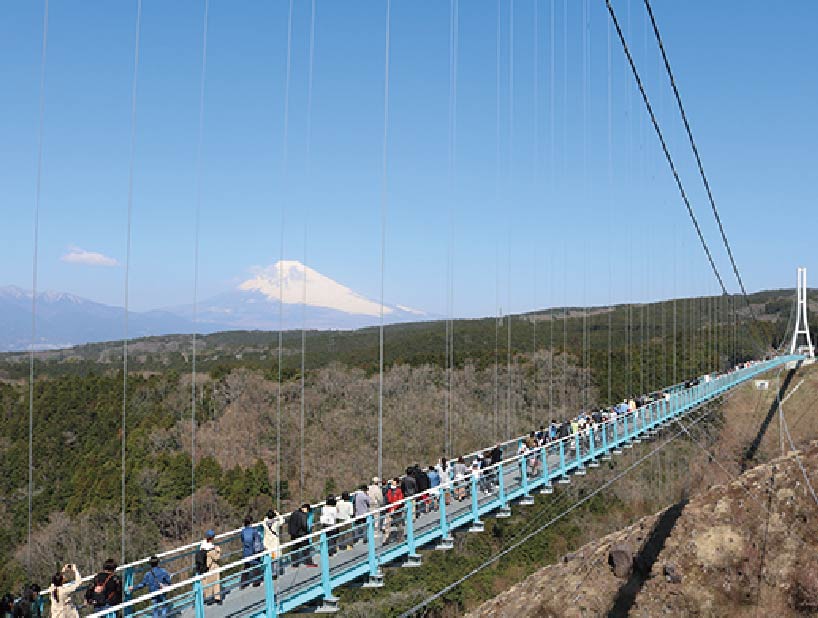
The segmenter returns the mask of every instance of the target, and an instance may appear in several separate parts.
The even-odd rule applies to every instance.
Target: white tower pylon
[[[806,268],[798,268],[797,301],[795,330],[794,331],[790,350],[790,354],[801,353],[805,354],[809,358],[814,358],[814,348],[811,341],[808,320],[807,276]],[[797,346],[798,337],[803,334],[806,338],[806,346]]]

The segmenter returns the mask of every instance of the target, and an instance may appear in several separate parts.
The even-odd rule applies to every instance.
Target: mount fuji
[[[277,330],[281,319],[284,330],[301,328],[304,323],[308,329],[353,329],[378,324],[380,320],[380,303],[365,297],[340,283],[297,261],[284,260],[263,268],[255,269],[252,277],[241,282],[234,290],[217,295],[198,304],[195,321],[202,328],[219,325],[221,329],[246,329]],[[384,304],[383,315],[385,323],[413,322],[435,318],[423,312],[406,306]],[[192,305],[168,308],[167,311],[192,320],[194,316]]]

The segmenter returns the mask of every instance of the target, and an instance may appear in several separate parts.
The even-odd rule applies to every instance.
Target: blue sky
[[[601,304],[717,291],[614,35],[611,41],[611,157],[608,145],[608,21],[603,1],[523,0],[510,1],[501,0],[499,111],[497,105],[497,2],[474,0],[459,3],[455,164],[449,167],[449,1],[392,1],[385,300],[445,314],[447,254],[452,253],[455,316],[491,315],[499,302],[507,312],[561,304]],[[385,2],[317,0],[311,148],[307,152],[307,86],[310,1],[295,0],[288,140],[284,143],[284,92],[288,2],[210,1],[205,107],[200,250],[200,298],[233,288],[255,266],[271,264],[283,257],[305,260],[310,266],[372,298],[378,298]],[[805,265],[818,277],[813,240],[818,176],[816,3],[722,2],[656,0],[654,8],[735,255],[750,290],[794,285],[796,265]],[[111,305],[123,302],[131,79],[135,2],[50,1],[40,222],[39,288],[73,292]],[[130,300],[133,309],[187,304],[192,301],[197,138],[203,2],[144,0],[138,91]],[[35,188],[42,3],[10,0],[0,21],[0,73],[5,77],[0,126],[1,211],[0,283],[31,287],[32,215]],[[736,290],[640,1],[614,3],[698,215],[730,290]],[[116,265],[98,265],[81,250],[116,260]]]

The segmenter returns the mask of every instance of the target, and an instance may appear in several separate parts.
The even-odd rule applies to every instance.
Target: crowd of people
[[[504,459],[504,445],[496,444],[491,449],[452,461],[442,458],[436,463],[423,467],[417,463],[406,468],[403,475],[388,479],[372,478],[370,483],[360,485],[356,491],[327,496],[318,509],[305,502],[287,518],[271,509],[259,525],[246,516],[239,536],[243,558],[249,559],[241,575],[240,587],[261,586],[263,575],[259,555],[270,555],[274,579],[283,574],[286,568],[315,568],[316,546],[309,536],[320,530],[326,531],[329,556],[351,550],[356,543],[368,543],[365,515],[381,510],[381,514],[374,520],[374,536],[384,545],[403,541],[408,510],[404,499],[419,496],[412,502],[415,517],[440,510],[442,500],[446,505],[471,498],[472,477],[479,491],[489,496],[498,484],[496,465]],[[530,476],[542,473],[542,446],[576,435],[588,442],[592,428],[631,415],[639,409],[657,400],[670,400],[669,392],[659,391],[637,397],[630,397],[615,405],[590,412],[582,411],[574,417],[561,422],[553,419],[521,440],[516,451]],[[94,611],[102,611],[122,603],[123,596],[146,588],[149,593],[157,593],[171,585],[171,574],[161,566],[159,558],[152,556],[139,584],[126,591],[113,559],[107,560],[85,589],[84,604]],[[216,541],[216,532],[208,529],[194,554],[195,571],[202,579],[206,603],[222,605],[223,594],[219,569],[223,549]],[[79,612],[73,595],[81,585],[82,577],[76,564],[66,564],[53,578],[47,591],[52,618],[79,618]],[[0,618],[41,618],[43,604],[39,585],[31,584],[25,588],[18,599],[8,594],[0,599]],[[153,618],[167,618],[168,606],[164,593],[152,596]],[[281,556],[282,534],[285,525],[290,541],[296,542],[287,557]],[[711,380],[719,374],[708,374],[686,382],[679,387],[686,389]],[[575,441],[567,440],[567,449],[575,448]],[[745,362],[731,371],[749,366]]]

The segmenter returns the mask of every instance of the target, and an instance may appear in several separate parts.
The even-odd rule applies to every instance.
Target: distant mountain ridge
[[[194,312],[193,304],[142,312],[128,311],[128,336],[132,338],[167,334],[208,333],[236,330],[285,330],[300,329],[304,323],[309,329],[345,330],[374,325],[380,322],[380,303],[371,300],[330,278],[296,261],[283,261],[255,271],[254,275],[232,290],[201,301]],[[125,308],[102,304],[64,292],[44,291],[37,294],[36,310],[37,314],[35,349],[54,349],[87,343],[117,340],[124,336]],[[26,350],[32,346],[31,292],[15,286],[0,287],[0,352]],[[398,305],[383,305],[383,318],[386,323],[411,322],[435,318],[421,311]],[[307,303],[303,304],[305,279]]]
[[[125,312],[123,308],[102,304],[67,293],[46,291],[37,294],[36,311],[37,315],[35,349],[53,349],[96,341],[116,340],[123,337]],[[31,292],[15,286],[0,287],[0,322],[4,326],[0,332],[0,351],[17,351],[31,348],[32,321],[31,317],[32,297]],[[189,331],[194,324],[185,318],[165,311],[130,312],[128,314],[128,332],[130,337],[141,337],[150,335]]]

